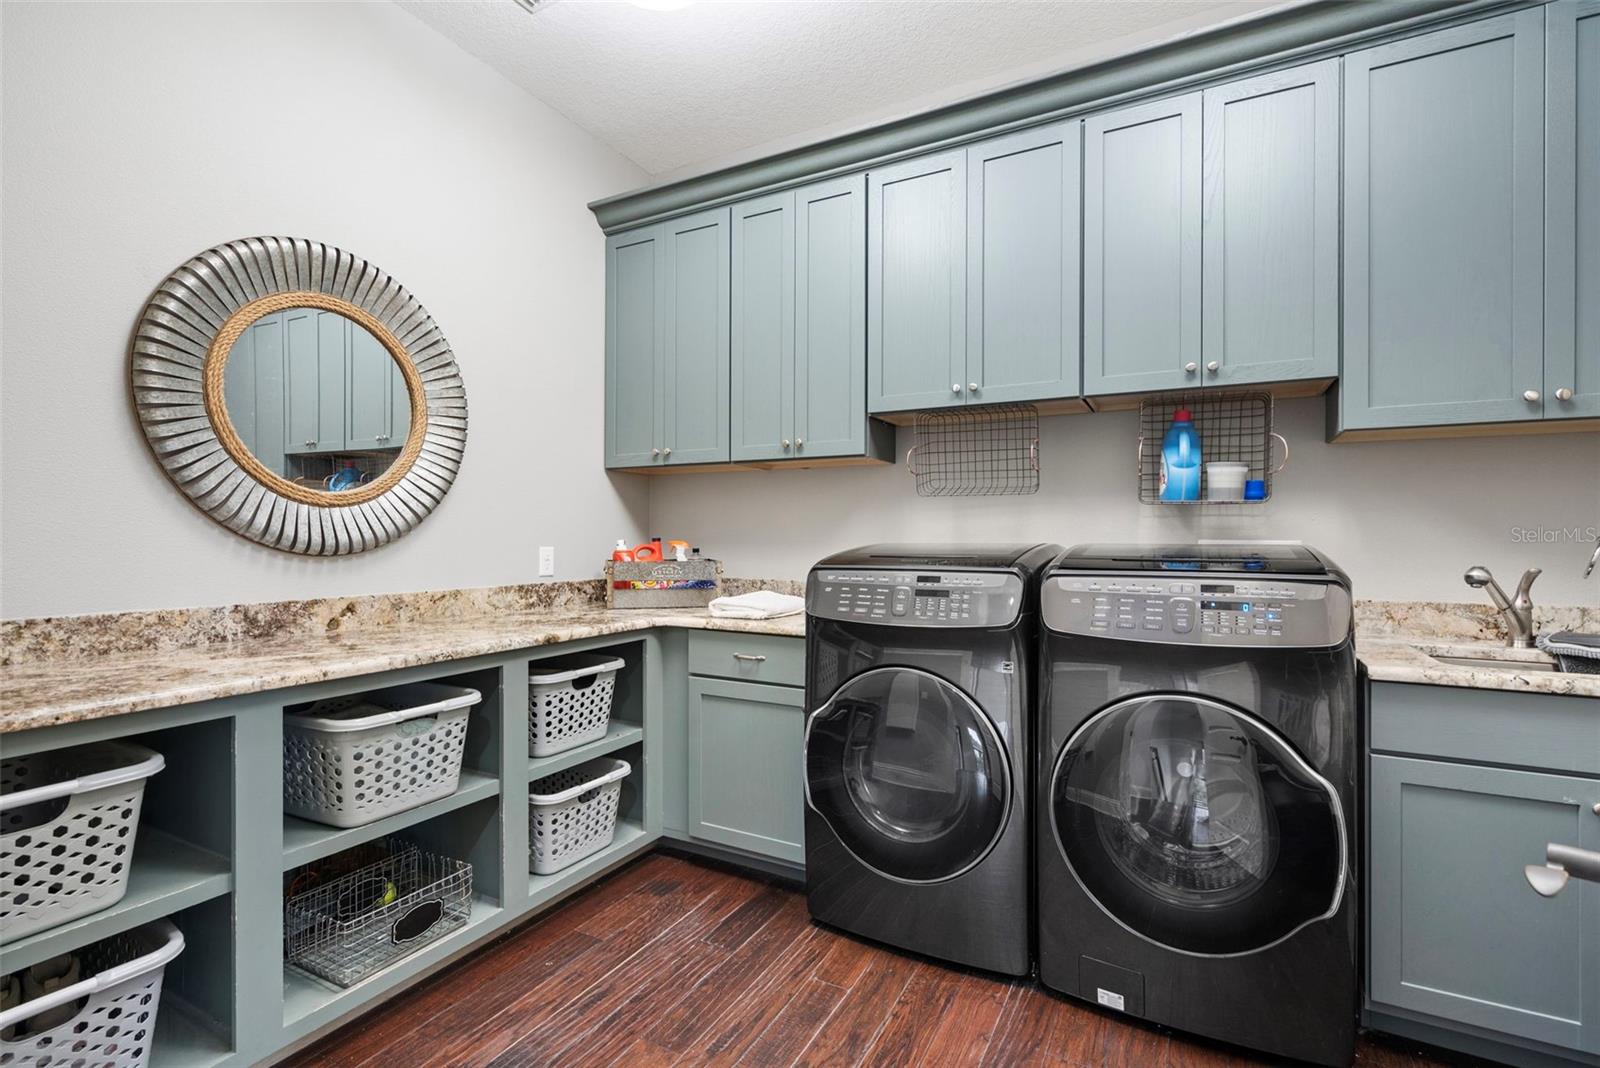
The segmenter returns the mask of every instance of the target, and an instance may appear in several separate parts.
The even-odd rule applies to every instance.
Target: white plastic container
[[[1212,462],[1206,464],[1206,499],[1210,501],[1242,501],[1244,497],[1244,489],[1250,465],[1239,462]]]
[[[434,683],[418,683],[316,703],[302,712],[284,715],[283,804],[289,814],[341,828],[360,826],[455,793],[459,782],[470,708],[482,700],[477,690]]]
[[[601,757],[536,780],[529,785],[530,831],[530,871],[541,876],[559,871],[609,846],[614,838],[622,781],[632,770],[625,760]]]
[[[592,654],[573,654],[537,662],[529,670],[529,733],[530,755],[537,757],[550,756],[603,737],[606,733],[613,700],[617,673],[626,665],[621,658]]]
[[[149,1061],[165,966],[182,952],[185,938],[170,921],[160,920],[88,947],[77,954],[79,971],[89,977],[0,1012],[0,1064],[22,1066],[43,1065],[92,1065],[96,1068],[143,1068]],[[46,1018],[53,1021],[36,1031],[31,1029],[36,1016],[57,1009]],[[82,1005],[63,1017],[60,1012],[80,1000]]]
[[[107,741],[0,760],[0,864],[4,893],[0,898],[0,939],[12,941],[115,905],[125,895],[146,780],[164,767],[164,757],[140,745]]]

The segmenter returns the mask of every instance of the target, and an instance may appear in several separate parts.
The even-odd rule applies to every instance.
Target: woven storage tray
[[[634,562],[609,561],[605,566],[607,607],[619,609],[651,609],[685,607],[702,607],[720,595],[723,571],[721,561],[701,558],[684,561]],[[617,583],[654,583],[651,587],[617,589]],[[679,583],[711,584],[698,588],[686,588],[672,585]]]
[[[75,1068],[141,1068],[148,1063],[166,965],[183,951],[184,937],[172,923],[162,920],[91,945],[75,953],[82,980],[0,1012],[0,1064],[18,1066],[55,1066]],[[0,980],[0,984],[9,987],[10,976]],[[41,1025],[39,1013],[49,1013]]]
[[[341,986],[350,986],[467,924],[471,912],[472,864],[425,852],[408,842],[392,839],[375,845],[380,859],[290,897],[284,904],[285,959],[295,967]]]
[[[529,787],[530,829],[530,871],[543,876],[559,871],[609,846],[614,838],[622,781],[632,769],[625,760],[602,757],[534,781]]]
[[[452,794],[458,787],[470,708],[482,699],[477,690],[434,683],[420,683],[320,702],[284,716],[283,805],[290,814],[337,827],[359,826]]]
[[[605,736],[614,698],[617,673],[625,666],[625,660],[611,656],[591,654],[573,654],[534,662],[529,669],[529,731],[530,755],[537,757],[553,755]]]
[[[144,747],[120,742],[102,742],[0,760],[0,921],[0,937],[9,942],[115,905],[125,895],[145,783],[165,765],[162,756]]]

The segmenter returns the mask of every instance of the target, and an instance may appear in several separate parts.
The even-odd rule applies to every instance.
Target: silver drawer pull
[[[735,660],[754,663],[760,663],[766,661],[767,656],[758,654],[734,653],[732,655]]]
[[[1562,844],[1548,843],[1546,849],[1547,864],[1543,865],[1525,865],[1525,876],[1535,891],[1546,897],[1553,897],[1564,889],[1571,877],[1600,883],[1600,853]]]

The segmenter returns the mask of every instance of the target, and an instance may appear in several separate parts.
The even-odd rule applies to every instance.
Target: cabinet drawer
[[[1391,683],[1373,683],[1371,690],[1369,747],[1377,751],[1600,775],[1600,713],[1593,698]]]
[[[700,632],[689,635],[689,670],[691,674],[800,687],[804,685],[804,639],[730,632]]]

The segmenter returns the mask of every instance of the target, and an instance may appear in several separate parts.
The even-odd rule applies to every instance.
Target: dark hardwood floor
[[[966,972],[874,947],[809,923],[802,892],[678,855],[648,855],[551,912],[332,1034],[290,1062],[306,1066],[546,1065],[1030,1065],[1149,1068],[1267,1064],[1240,1052],[1139,1025],[1046,993],[1035,984]],[[1395,1044],[1364,1041],[1357,1062],[1365,1068],[1423,1068],[1440,1063]]]

